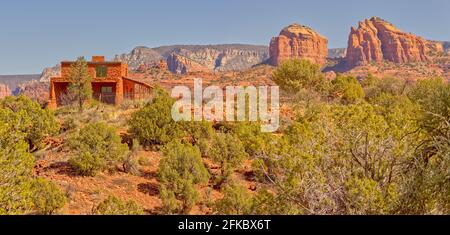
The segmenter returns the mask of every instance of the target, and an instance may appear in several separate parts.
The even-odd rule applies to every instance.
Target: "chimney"
[[[99,63],[104,62],[105,62],[105,57],[103,56],[92,56],[92,62],[101,62]]]

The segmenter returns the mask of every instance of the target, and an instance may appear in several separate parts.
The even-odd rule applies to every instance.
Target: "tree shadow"
[[[153,171],[149,172],[144,172],[142,173],[142,177],[143,177],[150,180],[152,179],[156,179],[158,176],[157,172]]]
[[[150,195],[151,196],[158,196],[160,192],[159,185],[155,183],[150,182],[148,183],[142,183],[137,185],[137,188],[139,192]]]
[[[66,175],[72,177],[78,176],[78,175],[75,169],[67,162],[56,162],[49,165],[49,166],[44,168],[44,171],[53,170],[55,170],[57,174],[64,175]]]

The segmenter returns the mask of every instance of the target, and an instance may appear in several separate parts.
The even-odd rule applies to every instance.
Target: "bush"
[[[211,122],[205,121],[198,122],[196,121],[191,121],[189,122],[181,122],[182,128],[192,144],[198,146],[201,152],[202,156],[206,156],[208,155],[209,147],[211,144],[211,140],[215,132]]]
[[[246,188],[242,186],[234,184],[225,188],[224,193],[224,197],[220,200],[216,202],[215,206],[215,210],[218,214],[227,215],[249,215],[251,212],[253,201],[251,195],[248,193]]]
[[[179,201],[177,199],[173,190],[169,190],[163,185],[160,190],[160,195],[162,202],[162,208],[165,214],[172,214],[178,211],[181,206]]]
[[[363,79],[362,83],[367,99],[370,100],[378,96],[383,93],[395,95],[402,95],[407,91],[409,84],[408,80],[403,79],[394,77],[377,78],[371,74],[367,74],[369,75]]]
[[[34,210],[42,214],[51,214],[55,211],[63,206],[65,201],[64,196],[55,185],[50,182],[43,179],[33,179],[32,172],[35,161],[33,156],[29,150],[29,145],[25,139],[29,134],[24,132],[26,126],[32,122],[24,109],[15,113],[13,110],[9,109],[0,109],[0,214],[5,214],[9,215],[30,213]],[[19,109],[19,106],[14,106]]]
[[[29,213],[32,207],[30,184],[30,180],[32,176],[32,169],[34,165],[34,160],[33,156],[29,151],[29,144],[22,139],[27,135],[22,132],[24,121],[24,117],[20,115],[16,115],[10,109],[0,109],[0,215],[11,215]]]
[[[218,133],[213,139],[211,149],[209,150],[210,156],[214,161],[220,164],[221,168],[221,175],[220,184],[226,182],[230,177],[232,173],[233,169],[241,165],[248,155],[245,151],[243,144],[234,136],[230,134],[226,134]]]
[[[167,197],[163,198],[163,204],[168,205],[176,212],[181,210],[186,213],[198,202],[199,195],[195,187],[196,184],[206,184],[209,179],[209,175],[202,161],[200,151],[197,147],[190,144],[181,143],[180,141],[173,141],[165,146],[162,151],[164,158],[161,160],[158,172],[158,177],[160,181]],[[182,201],[182,203],[179,208],[174,209],[173,196]]]
[[[131,200],[127,202],[125,202],[121,200],[114,196],[109,195],[103,202],[102,202],[96,207],[94,208],[92,213],[95,215],[143,215],[144,213],[143,208],[136,203],[136,202]]]
[[[113,168],[117,164],[123,161],[128,151],[128,146],[121,143],[121,139],[115,128],[111,127],[104,123],[93,123],[86,126],[76,133],[69,137],[68,143],[72,151],[72,157],[69,162],[77,171],[79,174],[87,176],[95,176],[100,171]]]
[[[22,120],[21,125],[16,126],[16,130],[25,133],[24,139],[30,146],[31,151],[37,150],[42,147],[42,141],[46,137],[58,132],[59,128],[59,124],[55,118],[54,114],[47,109],[42,109],[38,103],[25,96],[20,96],[18,97],[7,97],[0,101],[0,109],[4,109],[12,111],[10,115],[15,115]],[[13,117],[3,117],[6,122]]]
[[[33,203],[35,208],[39,214],[47,215],[51,215],[59,209],[63,207],[66,202],[66,198],[64,193],[53,183],[49,181],[42,178],[36,178],[32,183],[32,197]]]
[[[138,141],[137,140],[133,140],[132,149],[129,153],[128,155],[125,159],[123,165],[124,171],[133,175],[140,175],[140,173],[141,173],[139,169],[140,161],[139,155],[140,145]]]
[[[339,98],[345,102],[346,103],[353,103],[358,100],[364,98],[365,94],[363,89],[361,85],[357,79],[355,77],[351,76],[347,76],[341,75],[339,74],[336,78],[336,79],[332,81],[332,90],[334,97]]]
[[[181,137],[182,133],[181,129],[178,123],[173,120],[171,115],[171,111],[174,100],[164,91],[160,89],[157,89],[155,98],[141,109],[133,114],[129,122],[130,131],[140,142],[143,146],[159,145],[163,145],[176,138]]]
[[[261,132],[261,128],[258,123],[244,122],[239,122],[234,125],[232,131],[235,136],[241,141],[246,151],[251,157],[255,157],[265,151],[266,145],[274,137],[270,134]]]
[[[278,67],[273,73],[273,79],[282,89],[287,91],[296,93],[304,88],[310,90],[318,91],[322,91],[327,88],[326,81],[320,69],[319,65],[314,64],[308,60],[302,59],[294,59],[290,60],[287,60],[281,63]]]

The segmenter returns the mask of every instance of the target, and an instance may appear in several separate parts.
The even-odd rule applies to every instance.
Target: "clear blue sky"
[[[271,37],[277,35],[284,26],[296,22],[312,27],[329,39],[329,47],[345,47],[350,27],[357,25],[358,21],[373,16],[379,16],[390,21],[405,31],[412,32],[430,39],[450,41],[450,0],[444,0],[276,0],[128,0],[78,0],[74,1],[62,0],[2,0],[0,4],[0,74],[16,74],[39,73],[44,67],[53,66],[63,59],[73,59],[81,55],[89,57],[94,54],[102,54],[110,58],[116,54],[126,52],[139,45],[152,47],[174,44],[201,44],[242,43],[268,45]]]

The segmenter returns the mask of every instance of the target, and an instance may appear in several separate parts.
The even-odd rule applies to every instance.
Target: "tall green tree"
[[[314,64],[308,60],[302,59],[293,59],[291,60],[287,60],[281,63],[278,67],[273,73],[273,79],[282,89],[292,93],[296,93],[304,89],[318,91],[322,91],[326,86],[326,81],[320,69],[319,65]]]
[[[92,98],[92,88],[91,81],[92,83],[92,78],[89,73],[88,68],[87,62],[83,57],[79,57],[74,64],[71,65],[70,73],[68,78],[70,83],[68,89],[70,95],[74,98],[78,105],[80,112],[84,111],[83,110],[84,103]]]

